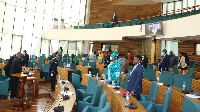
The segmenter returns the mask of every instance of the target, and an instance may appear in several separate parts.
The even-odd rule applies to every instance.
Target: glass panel
[[[14,19],[15,7],[12,6],[7,4],[6,6],[5,13],[4,21],[3,26],[3,33],[7,33],[11,34],[13,30]]]
[[[1,31],[3,24],[4,13],[5,7],[5,3],[1,2],[0,3],[0,32],[2,32],[2,29]]]
[[[34,27],[34,29],[33,33],[34,37],[41,37],[42,30],[43,18],[43,14],[39,13],[35,13]]]
[[[2,57],[4,59],[9,59],[11,54],[11,46],[12,38],[12,34],[2,34],[2,44],[1,48],[0,57]]]
[[[25,35],[24,37],[23,35],[22,44],[22,51],[26,50],[27,52],[31,54],[31,50],[32,36],[31,35],[27,36],[29,35]]]
[[[168,12],[169,10],[168,14],[169,13],[173,12],[171,11],[174,10],[174,3],[172,2],[173,3],[168,3]]]
[[[40,56],[40,52],[41,42],[41,38],[35,37],[34,38],[33,36],[32,41],[31,54],[33,55]]]
[[[50,40],[42,39],[41,53],[42,54],[46,54],[47,58],[49,56],[49,52]]]
[[[55,53],[59,48],[59,41],[57,40],[51,40],[50,49],[50,54]]]
[[[180,1],[178,2],[176,2],[175,5],[176,11],[178,10],[176,9],[181,9],[181,3],[183,2]],[[175,12],[177,13],[179,12]]]
[[[183,8],[187,8],[187,0],[183,0]]]
[[[63,51],[62,55],[67,54],[68,42],[69,41],[60,41],[60,47],[62,47]]]
[[[54,0],[46,0],[45,11],[46,14],[52,14],[53,12]]]
[[[162,10],[163,14],[166,14],[166,11],[167,3],[163,3],[163,8],[162,6],[163,10],[163,12]]]
[[[26,0],[17,0],[17,2],[16,6],[20,7],[25,8],[26,4]]]
[[[27,10],[25,16],[24,30],[24,35],[28,36],[32,36],[33,30],[33,26],[34,16],[34,12],[29,10]]]
[[[15,19],[14,28],[13,34],[19,35],[23,35],[23,29],[24,21],[25,13],[25,9],[20,8],[16,7]]]
[[[54,12],[53,15],[60,16],[61,16],[62,10],[62,2],[63,4],[62,0],[55,0],[54,8]],[[76,1],[77,0],[75,0],[75,1]]]
[[[86,6],[86,0],[81,0],[80,13],[79,17],[80,21],[78,21],[82,24],[84,24],[85,12],[86,8],[85,10]]]
[[[45,5],[45,0],[37,0],[36,5],[36,12],[44,13]]]
[[[199,5],[200,5],[200,0],[196,0],[196,6]],[[197,6],[196,9],[199,10],[200,8],[200,7],[198,8]]]
[[[68,53],[69,55],[76,54],[76,52],[77,42],[69,42],[68,51]]]
[[[76,54],[78,57],[78,54],[82,54],[83,52],[83,41],[78,41],[77,44],[77,54]]]
[[[71,25],[74,26],[78,24],[79,16],[79,10],[80,4],[80,0],[73,0],[72,5],[72,10],[71,21]]]
[[[22,36],[14,35],[13,34],[12,46],[12,50],[11,55],[13,55],[17,53],[18,52],[20,52],[21,44]]]
[[[26,9],[35,10],[35,8],[36,0],[27,0],[27,2]]]
[[[6,2],[7,3],[12,5],[16,5],[16,0],[5,0]]]

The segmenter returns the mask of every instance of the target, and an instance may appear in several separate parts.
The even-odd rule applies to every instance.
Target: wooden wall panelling
[[[112,20],[113,13],[116,12],[118,16],[118,20],[123,21],[125,21],[129,19],[135,19],[140,15],[141,19],[142,17],[146,17],[147,15],[151,16],[156,15],[160,13],[162,8],[162,3],[153,4],[141,5],[113,5],[112,1],[100,0],[93,0],[91,1],[90,12],[90,16],[89,23],[92,24],[108,21]]]

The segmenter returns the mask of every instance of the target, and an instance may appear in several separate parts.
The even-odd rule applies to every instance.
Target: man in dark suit
[[[160,71],[168,71],[168,70],[170,63],[170,57],[167,53],[167,51],[165,48],[162,52],[162,56],[160,62]]]
[[[114,13],[112,19],[113,22],[117,22],[117,15],[115,11]]]
[[[13,61],[16,56],[17,55],[21,53],[19,51],[16,55],[15,53],[13,56],[12,55],[8,62],[4,67],[5,74],[8,78],[9,77],[12,75],[10,73],[11,65]]]
[[[29,55],[28,55],[26,50],[24,50],[23,53],[24,53],[24,57],[22,63],[23,61],[23,66],[27,66],[26,67],[28,66]]]
[[[56,76],[58,72],[57,73],[58,60],[56,59],[56,55],[54,52],[52,55],[52,61],[49,68],[49,73],[51,81],[51,89],[50,87],[49,91],[55,91],[55,88]]]
[[[143,52],[142,57],[141,66],[142,64],[144,68],[147,69],[148,59],[144,53]]]
[[[22,61],[21,60],[23,59],[24,55],[21,53],[17,54],[16,55],[16,56],[13,60],[11,65],[10,74],[12,74],[21,73],[22,71]],[[11,76],[11,98],[16,98],[17,97],[16,92],[18,84],[18,82],[19,78],[14,76]]]
[[[131,74],[130,75],[128,83],[128,87],[127,88],[128,92],[129,92],[138,100],[140,100],[140,94],[142,91],[142,82],[143,72],[143,68],[141,64],[140,63],[142,59],[141,56],[137,56],[134,58],[134,62],[133,62],[135,65],[133,69]]]

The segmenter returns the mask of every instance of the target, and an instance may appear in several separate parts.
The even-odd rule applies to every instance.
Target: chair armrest
[[[140,94],[140,101],[146,101],[146,99],[147,95]]]
[[[163,106],[162,104],[155,104],[155,109],[156,107],[157,112],[162,112]]]
[[[86,89],[87,88],[86,85],[82,84],[81,85],[81,89]]]
[[[146,111],[149,112],[157,112],[155,106],[155,104],[153,103],[151,103],[147,106]]]
[[[9,82],[10,80],[10,78],[7,78],[5,81]]]
[[[94,112],[98,112],[98,107],[96,107],[90,106],[91,111]]]
[[[78,112],[82,112],[83,109],[87,106],[92,106],[92,103],[85,102],[81,101],[78,101]]]
[[[90,108],[90,106],[86,106],[83,110],[82,112],[92,112]]]
[[[91,102],[92,98],[92,96],[88,96],[82,100],[84,101],[82,102]]]
[[[149,106],[148,105],[152,103],[151,101],[139,101],[139,102],[145,109]]]

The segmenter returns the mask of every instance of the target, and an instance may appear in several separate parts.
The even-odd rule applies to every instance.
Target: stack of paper
[[[187,97],[194,98],[200,98],[200,96],[196,96],[191,94],[186,94]]]

